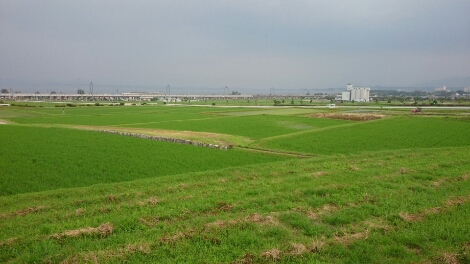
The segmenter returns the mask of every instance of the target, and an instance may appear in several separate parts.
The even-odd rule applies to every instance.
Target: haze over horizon
[[[40,88],[42,84],[60,84],[73,90],[79,87],[86,90],[90,80],[104,91],[118,87],[146,87],[164,90],[169,83],[172,88],[221,90],[226,86],[231,90],[268,92],[269,88],[298,90],[303,89],[322,89],[344,87],[347,83],[368,86],[410,87],[425,84],[440,86],[439,81],[455,77],[464,83],[470,80],[470,38],[470,1],[463,0],[449,1],[438,0],[416,1],[315,1],[300,0],[294,1],[166,1],[47,1],[3,0],[0,4],[0,85],[19,83],[35,85]]]

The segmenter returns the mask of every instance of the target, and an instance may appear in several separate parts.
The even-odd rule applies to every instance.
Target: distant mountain
[[[416,86],[427,87],[433,87],[435,88],[445,86],[450,89],[453,90],[457,90],[457,88],[461,88],[468,87],[470,86],[470,77],[456,76],[458,77],[447,77],[442,79],[430,81],[426,81],[419,84]]]

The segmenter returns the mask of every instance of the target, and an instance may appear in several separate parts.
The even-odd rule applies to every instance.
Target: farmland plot
[[[309,132],[299,135],[280,137],[262,140],[260,145],[265,148],[281,149],[285,150],[318,154],[352,153],[366,151],[379,151],[383,150],[450,147],[466,146],[470,145],[470,137],[466,136],[470,130],[470,120],[463,118],[443,118],[421,117],[398,117],[394,118],[373,121],[323,129],[323,130]]]
[[[211,132],[217,133],[238,135],[255,139],[259,139],[302,131],[314,130],[325,127],[346,124],[350,123],[350,121],[329,119],[313,118],[297,116],[265,115],[249,115],[247,116],[235,116],[221,117],[209,119],[176,121],[155,123],[138,125],[139,127],[150,128],[157,128],[177,130],[185,130]]]
[[[0,129],[0,137],[2,141],[0,156],[0,195],[5,195],[46,190],[51,189],[84,186],[101,183],[126,181],[144,178],[157,177],[195,171],[203,171],[228,167],[244,166],[250,164],[276,161],[286,159],[282,157],[238,150],[227,151],[141,139],[101,133],[68,129],[31,127],[3,125]]]

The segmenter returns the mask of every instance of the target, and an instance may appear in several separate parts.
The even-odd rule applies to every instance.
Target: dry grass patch
[[[309,246],[309,250],[314,253],[317,252],[318,252],[324,247],[326,243],[325,242],[325,237],[322,237],[322,239],[312,241],[312,242]]]
[[[228,220],[217,220],[213,222],[205,224],[205,228],[224,228],[228,226],[233,226],[239,223],[248,222],[257,224],[261,226],[266,225],[275,225],[278,223],[274,220],[273,216],[266,216],[266,217],[256,213],[252,213],[254,214],[249,215],[242,219]]]
[[[76,253],[68,257],[61,262],[61,264],[67,264],[86,263],[99,263],[97,254],[94,252],[89,252],[85,254],[76,254]],[[51,262],[49,261],[43,261],[46,262]]]
[[[131,244],[125,245],[118,249],[112,250],[103,250],[95,252],[89,252],[74,254],[65,259],[60,263],[100,263],[99,259],[105,259],[105,262],[123,262],[122,260],[124,260],[126,255],[137,253],[149,254],[151,251],[150,245],[147,243],[142,243],[138,244]],[[120,258],[121,261],[109,261],[114,258]],[[47,260],[43,262],[48,262]]]
[[[461,176],[456,179],[458,181],[465,181],[469,179],[469,175],[467,174],[465,174]]]
[[[3,241],[0,241],[0,246],[9,245],[13,244],[17,239],[18,241],[18,238],[16,237],[11,237],[13,238],[9,238]]]
[[[307,210],[306,214],[308,218],[319,219],[322,215],[334,212],[338,210],[337,206],[327,204],[312,210]]]
[[[445,206],[451,207],[449,206],[461,205],[470,200],[470,195],[466,196],[462,196],[456,197],[452,199],[447,200],[445,204],[447,205]]]
[[[85,210],[80,208],[75,211],[75,215],[78,216],[83,214]]]
[[[245,221],[255,223],[261,225],[275,225],[276,223],[271,215],[265,217],[259,214],[255,213],[253,214],[248,216],[244,219]]]
[[[147,243],[142,243],[140,244],[132,244],[126,245],[125,250],[125,252],[132,253],[137,252],[146,253],[144,254],[149,254],[150,252],[150,245]]]
[[[317,171],[319,172],[315,172],[311,174],[310,175],[316,178],[318,178],[318,177],[327,175],[327,173],[323,171]]]
[[[45,206],[39,206],[37,207],[32,207],[25,209],[19,210],[14,213],[14,215],[20,216],[24,216],[28,214],[37,212],[42,210],[45,209]]]
[[[327,118],[345,120],[355,121],[359,121],[363,122],[368,121],[384,118],[386,117],[385,115],[365,113],[315,113],[308,116],[310,117]]]
[[[358,171],[359,169],[359,167],[352,165],[350,165],[349,168],[349,170],[354,171]]]
[[[400,212],[399,215],[404,221],[409,222],[414,222],[421,221],[423,218],[424,217],[420,214],[411,214],[403,212]]]
[[[414,170],[408,169],[403,167],[399,169],[398,172],[400,174],[405,174],[414,172]]]
[[[249,253],[245,253],[241,258],[231,263],[236,264],[248,264],[255,263],[255,256]]]
[[[1,213],[0,218],[6,218],[14,216],[26,216],[26,215],[40,211],[46,208],[45,206],[38,206],[36,207],[30,207],[25,209],[21,209],[11,213],[2,214]]]
[[[139,218],[139,222],[149,227],[152,227],[158,224],[160,221],[158,217],[148,217],[144,218]]]
[[[138,202],[139,205],[142,206],[149,204],[153,206],[155,206],[160,200],[156,197],[150,197],[150,198],[143,201]]]
[[[440,212],[441,211],[441,207],[432,207],[434,208],[429,208],[425,210],[426,214],[436,214]]]
[[[79,229],[71,230],[67,230],[61,233],[59,233],[51,235],[51,237],[59,240],[60,239],[64,237],[78,237],[84,235],[98,235],[102,237],[108,236],[112,233],[113,229],[113,227],[109,222],[107,223],[101,224],[101,225],[95,228],[89,227]]]
[[[341,235],[334,235],[334,240],[342,245],[348,245],[354,241],[362,239],[366,240],[367,239],[369,235],[369,231],[367,230],[363,231],[365,232],[351,233],[345,233]]]
[[[306,252],[307,252],[307,247],[305,245],[296,243],[292,243],[290,249],[289,254],[296,255],[300,255]]]
[[[180,231],[175,234],[171,236],[166,236],[159,238],[159,241],[165,243],[170,242],[174,242],[178,240],[180,240],[191,236],[189,235],[188,235]]]
[[[231,145],[233,146],[238,144],[235,142],[243,142],[245,145],[253,141],[246,137],[206,132],[184,131],[140,128],[122,127],[91,126],[84,126],[78,125],[68,126],[64,125],[64,126],[77,129],[97,131],[124,132],[128,133],[141,134],[149,136],[158,136],[170,138],[176,138],[185,140],[189,140],[198,142],[202,142],[226,146]]]
[[[391,228],[389,225],[385,224],[383,220],[379,218],[374,218],[372,219],[366,220],[362,222],[365,226],[371,229],[381,229],[385,231],[389,231]]]
[[[187,196],[179,197],[178,196],[177,200],[186,200],[194,198],[194,196],[190,195]]]
[[[459,264],[460,262],[459,263],[457,256],[459,255],[452,253],[446,252],[442,254],[443,255],[437,258],[437,263],[454,264]]]
[[[279,249],[275,248],[273,248],[273,249],[265,251],[263,251],[260,255],[260,256],[265,258],[266,260],[270,260],[275,261],[280,259],[281,251]]]
[[[211,228],[213,227],[218,228],[222,228],[230,224],[228,223],[230,222],[221,220],[217,220],[215,221],[214,222],[205,224],[206,229],[207,228]]]

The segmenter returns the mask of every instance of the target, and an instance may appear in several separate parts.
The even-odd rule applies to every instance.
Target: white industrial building
[[[347,85],[347,90],[346,92],[342,92],[342,100],[345,101],[365,102],[369,102],[370,92],[370,87],[353,87],[352,83]]]

